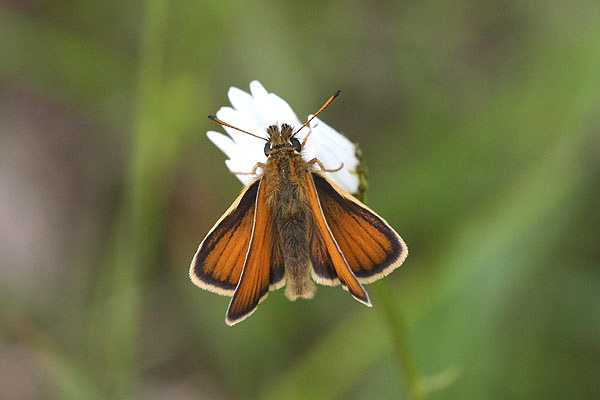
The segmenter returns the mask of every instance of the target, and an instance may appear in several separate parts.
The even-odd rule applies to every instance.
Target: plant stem
[[[419,385],[415,362],[409,347],[407,335],[407,327],[401,311],[398,306],[390,283],[385,279],[372,286],[372,288],[378,299],[378,308],[381,312],[391,334],[393,344],[399,364],[402,378],[406,385],[408,398],[412,400],[422,400],[425,398],[424,393],[420,390]]]

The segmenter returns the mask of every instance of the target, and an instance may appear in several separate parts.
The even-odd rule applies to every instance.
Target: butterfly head
[[[284,123],[280,127],[276,125],[272,125],[267,128],[267,132],[269,136],[269,139],[265,145],[264,150],[266,157],[276,152],[283,150],[293,150],[297,152],[301,151],[302,146],[299,140],[294,137],[294,133],[292,127],[289,125]]]

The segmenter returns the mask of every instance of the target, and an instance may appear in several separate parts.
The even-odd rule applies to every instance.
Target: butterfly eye
[[[266,156],[270,155],[268,153],[271,149],[270,143],[268,142],[267,142],[264,147],[264,152]]]
[[[300,152],[301,150],[301,145],[298,139],[294,137],[295,138],[291,138],[290,142],[294,147],[297,152]]]

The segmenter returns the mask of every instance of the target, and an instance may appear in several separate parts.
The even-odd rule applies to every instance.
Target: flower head
[[[234,87],[229,88],[228,96],[233,107],[222,107],[217,113],[218,118],[234,126],[267,138],[266,130],[270,125],[287,123],[297,130],[302,124],[288,103],[275,94],[267,92],[260,82],[255,80],[250,83],[250,94]],[[335,169],[342,165],[340,171],[324,173],[333,181],[350,193],[357,193],[359,188],[359,179],[357,171],[359,161],[356,155],[356,145],[317,117],[296,135],[300,142],[311,132],[302,152],[303,158],[308,161],[316,157],[328,169]],[[258,162],[266,163],[266,157],[264,153],[264,142],[257,138],[228,127],[223,127],[229,136],[212,130],[207,132],[208,138],[230,158],[224,162],[231,172],[250,172]],[[249,184],[256,176],[237,174],[238,179],[245,185]]]

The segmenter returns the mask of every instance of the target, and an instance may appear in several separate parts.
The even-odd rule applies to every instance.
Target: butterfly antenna
[[[321,107],[314,115],[298,129],[290,136],[294,137],[299,131],[305,127],[320,113],[339,95],[341,91],[337,90]]]
[[[215,116],[213,115],[209,115],[208,118],[218,123],[223,126],[229,127],[242,132],[250,135],[268,142],[268,139],[262,137],[244,130],[227,123],[221,120]]]

